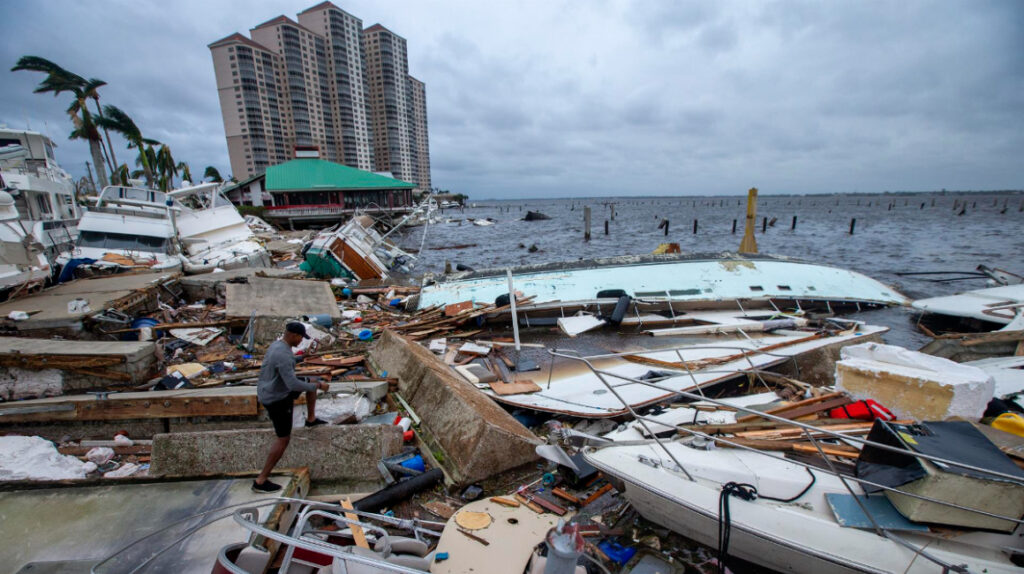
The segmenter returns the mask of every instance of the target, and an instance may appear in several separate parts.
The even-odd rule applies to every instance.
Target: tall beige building
[[[375,146],[375,163],[379,170],[390,171],[397,179],[414,182],[410,117],[407,51],[406,40],[379,24],[375,24],[363,31],[363,43],[366,61],[370,108],[373,120],[373,130]]]
[[[422,190],[430,187],[429,148],[427,130],[425,85],[409,76],[406,41],[378,24],[363,31],[361,20],[328,1],[302,11],[296,21],[282,15],[252,28],[249,38],[237,33],[209,45],[213,60],[233,175],[240,179],[261,173],[268,167],[292,158],[297,147],[317,147],[322,158],[365,170],[390,172],[397,178],[417,184]]]
[[[414,177],[414,181],[419,189],[430,189],[431,185],[428,130],[426,104],[426,95],[425,84],[409,75],[410,99],[411,103],[409,107],[411,114],[409,121],[412,133],[412,148]]]

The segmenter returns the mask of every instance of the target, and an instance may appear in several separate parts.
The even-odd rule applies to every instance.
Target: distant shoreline
[[[934,190],[930,191],[900,191],[864,192],[809,193],[805,194],[789,193],[776,193],[759,191],[759,198],[769,197],[775,198],[796,197],[818,198],[823,197],[868,197],[873,196],[896,197],[906,197],[924,195],[951,196],[964,195],[980,195],[1003,196],[1024,195],[1024,190]],[[555,201],[560,200],[583,200],[626,199],[630,200],[683,198],[688,199],[733,198],[746,198],[746,192],[739,194],[707,195],[626,195],[583,196],[567,197],[542,197],[494,198],[475,198],[470,196],[465,203],[522,201],[533,200]]]

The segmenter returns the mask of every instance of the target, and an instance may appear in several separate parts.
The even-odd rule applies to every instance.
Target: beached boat
[[[415,257],[403,251],[387,240],[387,236],[399,228],[401,224],[395,226],[388,234],[382,235],[374,227],[374,221],[370,216],[357,214],[347,222],[320,232],[303,250],[304,261],[300,267],[310,275],[323,278],[344,278],[360,280],[388,278],[393,272],[408,273],[409,267]]]
[[[57,163],[54,152],[56,145],[49,137],[38,132],[0,128],[0,187],[12,197],[24,227],[43,245],[49,257],[55,257],[60,251],[73,245],[77,235],[77,223],[81,215],[81,211],[76,201],[75,186],[72,177]]]
[[[653,309],[687,309],[771,307],[820,308],[902,305],[908,302],[905,297],[890,287],[857,272],[780,257],[723,253],[719,254],[676,254],[633,256],[517,267],[512,269],[515,289],[532,300],[521,308],[529,313],[552,309],[558,316],[569,309],[586,308],[610,311],[623,295],[632,298],[632,308],[627,316]],[[436,279],[428,278],[412,305],[422,308],[468,301],[491,303],[510,292],[506,269],[492,269],[450,274]]]
[[[963,568],[954,571],[983,573],[1020,572],[1010,556],[1024,551],[1024,547],[1018,534],[922,527],[906,532],[852,528],[839,523],[829,502],[850,501],[850,492],[839,477],[825,470],[814,470],[767,453],[730,449],[709,449],[678,441],[647,442],[643,444],[612,444],[585,452],[585,461],[621,482],[624,494],[641,515],[684,536],[714,548],[719,545],[720,503],[724,486],[731,483],[754,486],[759,498],[749,501],[733,497],[730,506],[731,540],[728,554],[779,571],[810,574],[820,572],[869,573],[942,573],[942,564]],[[857,484],[852,485],[859,497],[864,494]]]
[[[215,268],[260,267],[269,265],[269,256],[232,204],[217,192],[218,184],[210,183],[186,187],[166,193],[154,190],[111,185],[103,190],[83,216],[79,224],[80,233],[75,249],[61,257],[59,262],[107,273],[136,268],[148,268],[161,271],[185,270],[190,273],[201,273]]]
[[[773,570],[798,573],[837,572],[853,573],[1016,572],[1024,550],[1019,512],[1024,473],[992,444],[949,442],[950,433],[975,434],[983,442],[988,442],[968,423],[929,423],[918,440],[935,432],[946,433],[923,447],[914,440],[909,427],[860,422],[873,430],[866,440],[842,426],[814,426],[752,408],[773,398],[769,393],[740,399],[718,400],[683,391],[678,398],[695,402],[674,411],[644,416],[635,413],[635,420],[599,438],[569,430],[558,433],[567,443],[583,446],[583,459],[606,475],[643,517],[698,542],[718,549],[721,557],[733,556]],[[758,441],[721,435],[722,427],[738,420],[737,415],[774,425]],[[971,477],[976,492],[956,496],[907,481],[949,472],[938,484]],[[803,440],[812,454],[793,456],[779,452],[797,447],[766,446],[773,433]],[[943,518],[930,523],[910,521],[896,507],[908,501]],[[597,374],[607,372],[590,358],[564,353],[560,355]],[[613,395],[624,383],[644,381],[609,377],[604,386]],[[897,437],[903,432],[908,438],[882,443],[886,427]],[[911,478],[897,473],[919,466],[922,472]],[[856,470],[835,456],[858,459]],[[828,460],[816,449],[832,449]],[[984,527],[962,526],[973,521],[984,523]],[[872,470],[861,463],[877,464]]]
[[[912,303],[913,307],[928,314],[952,317],[977,321],[982,330],[1004,329],[1009,330],[1024,329],[1024,284],[1017,283],[982,289],[973,290],[949,296],[936,297],[917,300]]]
[[[28,230],[20,218],[14,199],[6,192],[0,191],[0,299],[6,299],[13,295],[42,287],[51,275],[51,267],[45,255],[44,248]]]

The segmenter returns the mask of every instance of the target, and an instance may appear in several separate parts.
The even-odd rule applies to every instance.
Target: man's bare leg
[[[269,477],[274,468],[283,455],[290,441],[290,437],[278,437],[272,445],[263,469],[255,481],[258,484],[263,484]]]
[[[306,409],[307,411],[306,422],[311,423],[316,420],[315,409],[317,391],[308,391],[305,393],[306,399]]]

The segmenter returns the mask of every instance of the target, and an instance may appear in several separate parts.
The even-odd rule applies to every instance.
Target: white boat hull
[[[1018,284],[975,290],[955,295],[917,300],[912,303],[912,307],[928,313],[981,320],[1004,325],[1010,324],[1024,309],[1024,284]]]
[[[718,548],[718,505],[722,484],[731,481],[754,484],[760,493],[781,498],[793,496],[809,483],[808,473],[796,464],[757,453],[725,449],[699,451],[675,442],[669,447],[696,480],[689,480],[681,472],[664,468],[674,464],[658,445],[617,445],[586,453],[585,460],[606,474],[624,482],[624,495],[643,517],[702,544]],[[815,470],[816,482],[800,499],[788,504],[759,499],[751,503],[734,497],[730,501],[732,521],[729,555],[782,572],[813,574],[822,572],[938,574],[942,568],[903,545],[869,531],[839,526],[825,499],[825,493],[847,493],[838,479],[825,471]],[[926,546],[928,553],[951,564],[966,564],[971,572],[990,574],[1020,572],[1000,549],[1021,547],[1019,536],[990,533],[951,531],[947,533],[898,533],[900,537],[916,546]],[[658,468],[639,462],[638,454],[660,462]]]

